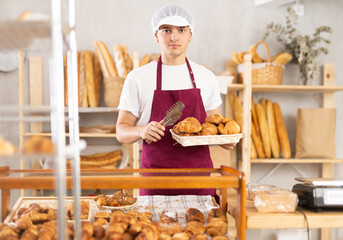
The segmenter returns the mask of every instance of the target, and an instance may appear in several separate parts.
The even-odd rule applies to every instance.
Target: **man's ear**
[[[192,38],[192,32],[190,32],[191,38],[190,36],[189,42],[191,42]]]
[[[159,41],[157,34],[157,32],[153,35],[155,35],[156,42],[158,43]]]

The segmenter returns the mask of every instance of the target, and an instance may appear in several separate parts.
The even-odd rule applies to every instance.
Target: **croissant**
[[[168,234],[171,235],[181,232],[182,232],[182,227],[180,223],[176,222],[172,222],[168,223],[164,222],[159,222],[158,225],[158,227],[160,231]]]
[[[200,132],[200,135],[217,135],[218,131],[217,127],[214,124],[206,122],[207,123],[202,124],[202,128]]]
[[[181,232],[182,233],[177,233],[172,236],[172,240],[188,240],[190,239],[187,233]]]
[[[212,240],[228,240],[230,239],[226,236],[221,236],[219,235],[214,237],[213,236]]]
[[[101,211],[102,212],[98,212],[94,214],[94,218],[96,219],[101,218],[106,219],[104,218],[109,218],[110,217],[110,213],[109,212]]]
[[[106,230],[106,236],[109,236],[111,232],[122,234],[123,234],[126,228],[124,224],[113,222],[115,223],[110,223]]]
[[[102,226],[102,225],[95,223],[94,222],[93,229],[93,235],[96,239],[100,239],[104,237],[105,235],[105,230]]]
[[[26,211],[27,211],[27,208],[19,208],[17,212],[17,217],[20,218],[22,214]]]
[[[208,222],[210,222],[214,219],[216,218],[220,218],[221,219],[227,223],[227,218],[225,213],[222,209],[218,208],[212,208],[209,213],[208,216]]]
[[[184,230],[184,232],[188,234],[190,236],[198,234],[204,234],[205,230],[205,227],[203,223],[196,221],[192,221],[188,222]]]
[[[34,240],[38,237],[39,231],[38,227],[37,225],[33,225],[31,226],[27,229],[25,231],[22,235],[20,239],[23,240]]]
[[[93,223],[96,223],[100,225],[107,225],[109,222],[104,218],[99,218],[95,219],[95,222]]]
[[[188,210],[187,208],[186,215],[186,221],[188,222],[193,221],[197,221],[204,224],[205,222],[205,216],[202,212],[195,208],[189,208]]]
[[[37,224],[43,222],[49,221],[50,220],[50,216],[48,214],[44,213],[40,213],[35,210],[31,211],[29,211],[31,212],[24,214],[30,218],[33,224]]]
[[[206,234],[211,237],[221,235],[226,235],[228,229],[228,225],[227,222],[220,218],[213,218],[211,221],[210,220],[206,226]]]
[[[139,222],[138,223],[131,225],[129,229],[129,233],[134,236],[135,236],[140,233],[147,224],[148,223]]]
[[[195,234],[197,235],[193,235],[190,239],[191,240],[208,240],[208,239],[205,235],[199,234]]]
[[[234,121],[232,118],[226,117],[228,118],[223,118],[221,122],[221,123],[226,124],[227,122]]]
[[[218,125],[223,119],[223,117],[219,114],[214,114],[216,115],[211,115],[206,117],[205,122],[214,124]]]
[[[158,240],[172,240],[172,237],[168,234],[164,232],[163,231],[160,235]]]
[[[180,122],[179,127],[180,132],[191,133],[196,133],[200,131],[201,129],[201,125],[199,121],[195,118],[193,117],[189,117]]]
[[[133,238],[133,236],[128,233],[125,233],[121,236],[121,240],[132,240]]]
[[[121,240],[122,234],[123,233],[114,232],[110,232],[108,236],[107,235],[107,240]]]
[[[0,232],[0,238],[1,240],[12,239],[19,239],[19,236],[17,232],[13,229],[7,225],[3,225],[3,226]]]
[[[240,127],[238,123],[234,121],[230,121],[226,123],[225,126],[226,131],[227,129],[228,134],[236,134],[240,133]]]
[[[24,215],[24,216],[17,220],[16,225],[17,223],[17,229],[23,231],[21,230],[25,230],[32,226],[33,224],[29,216]]]

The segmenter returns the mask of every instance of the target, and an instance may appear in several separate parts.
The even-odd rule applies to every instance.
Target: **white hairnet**
[[[161,25],[183,26],[189,26],[190,29],[193,34],[194,32],[194,21],[192,16],[184,7],[177,5],[173,4],[169,4],[164,6],[156,11],[152,18],[151,26],[154,34],[155,33],[156,33]]]

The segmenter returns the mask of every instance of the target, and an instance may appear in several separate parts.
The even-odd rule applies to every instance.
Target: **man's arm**
[[[220,114],[221,116],[221,110],[220,106],[216,108],[211,110],[206,111],[207,116],[213,115],[216,114]],[[229,144],[219,145],[223,148],[227,150],[231,150],[234,149],[235,145],[236,147],[236,143],[231,143],[233,144]]]
[[[116,137],[119,142],[124,143],[133,143],[141,139],[149,139],[154,142],[155,142],[161,139],[161,136],[164,136],[164,132],[165,128],[160,123],[153,121],[148,124],[149,125],[143,126],[135,126],[138,119],[131,112],[123,110],[119,110],[118,120],[116,126]]]

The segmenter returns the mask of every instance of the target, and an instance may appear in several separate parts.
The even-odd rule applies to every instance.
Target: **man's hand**
[[[162,136],[164,136],[165,127],[162,125],[161,124],[163,120],[160,123],[155,121],[150,122],[148,125],[142,128],[141,129],[139,134],[141,138],[145,140],[149,140],[153,142],[156,142],[161,139]]]
[[[231,143],[233,144],[228,144],[218,145],[221,147],[226,150],[231,150],[235,148],[236,144],[237,143]]]

